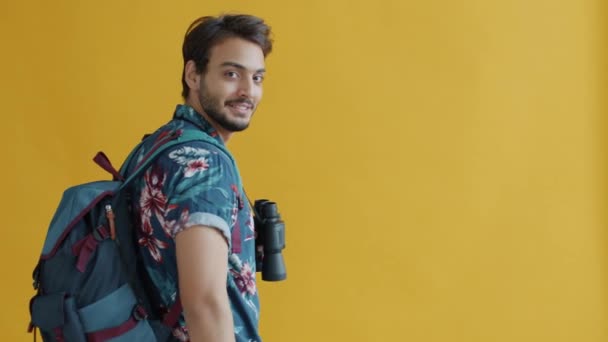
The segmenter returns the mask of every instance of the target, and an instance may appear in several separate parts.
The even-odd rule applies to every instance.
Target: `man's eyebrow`
[[[221,64],[222,67],[227,66],[234,67],[241,70],[246,70],[248,69],[244,66],[238,63],[234,62],[225,62]],[[262,73],[266,72],[266,69],[262,68],[256,70],[256,73]]]

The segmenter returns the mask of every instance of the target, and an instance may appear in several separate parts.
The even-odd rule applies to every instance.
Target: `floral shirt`
[[[259,302],[255,279],[255,245],[253,217],[241,184],[238,171],[221,149],[208,142],[196,141],[177,145],[164,152],[145,172],[135,186],[132,200],[139,229],[138,240],[141,254],[149,277],[160,293],[160,302],[167,308],[172,306],[177,296],[178,282],[174,237],[180,232],[194,226],[201,225],[212,227],[222,233],[229,245],[227,288],[233,316],[236,341],[261,341],[258,332]],[[134,158],[139,161],[157,139],[176,129],[191,130],[201,130],[223,144],[221,139],[211,125],[190,106],[178,105],[172,120],[147,139]],[[188,341],[188,333],[183,316],[173,334],[179,341]]]

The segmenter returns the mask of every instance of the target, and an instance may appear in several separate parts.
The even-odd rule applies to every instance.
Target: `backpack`
[[[105,154],[99,152],[93,160],[114,176],[112,180],[104,180],[74,186],[65,191],[48,229],[40,258],[33,272],[34,288],[38,293],[30,300],[30,312],[31,320],[28,331],[38,328],[44,341],[63,342],[141,342],[166,341],[172,337],[172,330],[176,325],[183,310],[178,297],[171,308],[163,308],[158,303],[156,289],[152,288],[138,253],[136,230],[130,206],[130,184],[144,172],[159,155],[171,147],[192,141],[201,140],[215,145],[234,163],[233,158],[221,144],[201,131],[180,129],[158,135],[154,144],[137,164],[129,176],[125,174],[146,138],[129,154],[120,171],[116,171]]]

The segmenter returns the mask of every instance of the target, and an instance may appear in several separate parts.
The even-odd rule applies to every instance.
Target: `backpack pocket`
[[[32,320],[32,325],[39,327],[44,340],[47,341],[63,341],[86,342],[86,337],[76,309],[74,298],[64,293],[56,293],[42,296],[37,296],[32,299],[30,307]]]
[[[137,302],[135,295],[128,284],[125,284],[113,292],[97,301],[78,310],[82,325],[89,342],[99,342],[109,340],[113,342],[156,341],[155,335],[147,319],[145,311]]]
[[[153,342],[157,340],[146,316],[145,310],[138,303],[128,283],[124,285],[99,300],[77,310],[73,297],[60,293],[35,297],[32,301],[31,309],[32,313],[32,324],[39,327],[45,341],[96,342],[108,341],[115,342],[131,342],[148,341]]]

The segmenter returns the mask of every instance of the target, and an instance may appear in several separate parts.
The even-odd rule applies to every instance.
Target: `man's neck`
[[[198,101],[192,101],[186,100],[185,104],[191,107],[209,123],[216,131],[224,143],[225,145],[233,134],[234,133],[226,130],[214,120],[210,117],[208,115],[202,108],[202,107]]]

